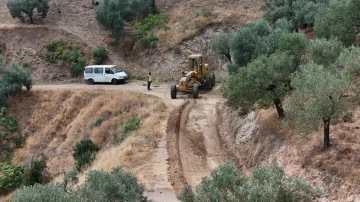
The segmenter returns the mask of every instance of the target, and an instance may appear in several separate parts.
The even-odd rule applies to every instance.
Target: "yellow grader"
[[[175,84],[171,85],[171,98],[174,99],[176,98],[177,92],[192,92],[193,98],[198,98],[199,91],[199,87],[201,86],[205,86],[211,88],[215,85],[215,77],[214,73],[210,73],[209,66],[208,64],[204,64],[204,59],[202,55],[198,54],[193,54],[188,57],[188,66],[187,70],[181,69],[181,74],[182,76],[177,87]]]

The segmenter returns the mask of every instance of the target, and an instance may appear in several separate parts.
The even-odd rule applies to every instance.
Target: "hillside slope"
[[[353,112],[353,117],[351,122],[340,122],[331,126],[331,137],[332,146],[326,150],[322,149],[323,136],[321,127],[316,131],[306,137],[302,137],[294,133],[293,128],[279,121],[275,109],[259,110],[254,114],[243,117],[239,117],[237,113],[222,106],[221,108],[227,112],[222,115],[221,134],[222,138],[232,154],[236,156],[238,168],[250,174],[256,166],[267,166],[272,164],[276,164],[284,168],[285,172],[289,175],[302,177],[315,187],[319,188],[322,192],[322,196],[318,201],[360,201],[359,178],[354,176],[360,176],[360,150],[359,146],[360,142],[359,136],[360,132],[360,108],[356,108]]]
[[[49,29],[64,37],[71,35],[71,39],[83,43],[85,48],[93,49],[98,46],[105,46],[109,51],[109,61],[106,63],[114,63],[131,72],[134,77],[142,79],[148,70],[154,72],[155,79],[162,81],[169,81],[178,77],[178,67],[186,58],[188,54],[195,53],[203,53],[213,69],[218,70],[223,64],[219,59],[211,55],[209,44],[211,36],[220,30],[230,31],[254,21],[260,18],[262,14],[260,10],[262,0],[230,1],[215,1],[211,0],[201,1],[186,1],[162,0],[156,1],[159,11],[164,12],[169,15],[170,19],[169,25],[171,29],[167,32],[159,32],[155,34],[160,38],[157,49],[146,51],[139,49],[139,45],[133,37],[131,25],[127,27],[125,37],[117,43],[112,39],[110,30],[107,30],[96,22],[95,15],[94,6],[91,5],[91,1],[79,0],[70,0],[58,1],[58,7],[56,7],[54,0],[49,1],[50,9],[47,18],[41,20],[40,16],[35,16],[35,24],[44,26],[46,30]],[[31,40],[24,44],[16,41],[11,32],[2,32],[3,40],[0,37],[0,43],[5,43],[5,46],[10,46],[5,50],[9,60],[19,60],[19,53],[24,49],[30,48],[34,55],[43,55],[43,49],[38,48],[34,50],[32,47],[41,45],[42,42],[55,38],[54,33],[48,33],[44,32],[38,27],[11,17],[6,6],[6,0],[0,0],[0,4],[5,5],[0,8],[0,31],[4,29],[16,29],[17,34],[26,38],[26,33],[30,39],[32,34],[27,32],[27,29],[33,29],[38,30],[44,34],[40,35],[35,35],[37,40]],[[33,66],[37,71],[42,71],[46,72],[49,65],[40,57],[35,59],[39,62]],[[170,49],[175,46],[179,46],[180,54]],[[35,80],[40,83],[47,80],[34,76]],[[58,78],[54,77],[52,81],[64,80],[64,78]],[[92,63],[89,59],[87,63]],[[57,12],[59,8],[61,13]]]
[[[108,92],[96,91],[72,91],[68,90],[46,91],[42,90],[24,93],[11,100],[12,104],[10,108],[11,113],[18,118],[22,134],[27,139],[23,147],[15,152],[13,156],[13,161],[17,163],[22,163],[27,162],[32,159],[44,158],[46,161],[46,171],[52,176],[58,176],[74,168],[75,164],[74,160],[72,156],[73,148],[77,142],[85,138],[89,138],[105,152],[114,148],[120,147],[120,152],[109,161],[105,161],[108,166],[103,167],[103,169],[109,170],[113,167],[121,165],[129,169],[135,169],[154,153],[157,142],[162,137],[161,130],[159,123],[166,117],[166,106],[160,101],[150,96],[134,93],[106,91]],[[136,117],[141,120],[141,126],[138,132],[124,142],[120,142],[122,128],[127,119],[132,117]]]

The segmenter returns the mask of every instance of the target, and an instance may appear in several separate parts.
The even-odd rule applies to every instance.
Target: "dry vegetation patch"
[[[73,148],[77,142],[85,138],[89,138],[98,146],[102,149],[96,157],[93,167],[107,170],[120,165],[129,167],[139,164],[154,153],[158,140],[163,134],[158,132],[159,123],[165,117],[166,105],[154,97],[136,93],[113,91],[93,91],[79,90],[75,91],[65,90],[60,90],[56,91],[37,91],[27,92],[15,97],[12,101],[10,112],[19,119],[19,124],[22,133],[27,138],[23,147],[14,153],[13,160],[17,163],[22,163],[34,158],[41,156],[45,158],[47,163],[46,170],[54,176],[61,174],[74,168],[75,162],[72,156]],[[132,133],[122,143],[120,138],[125,122],[131,117],[137,117],[140,121],[140,128]]]
[[[311,184],[318,187],[325,192],[324,198],[335,198],[338,200],[345,200],[349,195],[347,193],[360,195],[357,189],[360,184],[359,178],[354,176],[360,176],[360,136],[360,108],[356,108],[353,112],[352,122],[345,122],[341,121],[331,126],[331,132],[330,136],[332,145],[329,149],[325,150],[322,149],[323,134],[320,125],[319,130],[307,136],[302,136],[295,134],[293,127],[289,124],[280,122],[275,109],[263,110],[258,110],[257,115],[256,122],[259,127],[252,133],[252,138],[249,142],[237,147],[239,160],[238,166],[242,168],[245,172],[250,173],[256,166],[266,166],[272,164],[277,164],[283,167],[287,174],[306,178]],[[333,187],[339,187],[334,190]]]

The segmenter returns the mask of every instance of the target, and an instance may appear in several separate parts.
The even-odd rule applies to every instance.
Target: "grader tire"
[[[211,87],[215,86],[215,82],[216,82],[215,78],[215,74],[213,72],[211,78],[212,78]]]
[[[174,85],[171,85],[171,97],[172,99],[176,99],[177,92],[176,85],[172,84]]]
[[[193,89],[193,98],[198,98],[199,93],[199,89],[198,84],[194,84]]]
[[[212,85],[213,80],[211,76],[210,75],[206,77],[205,84],[206,87],[210,88],[214,85]]]

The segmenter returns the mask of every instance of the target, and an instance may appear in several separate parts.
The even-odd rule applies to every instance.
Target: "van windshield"
[[[117,73],[118,72],[122,72],[122,71],[119,67],[115,66],[116,67],[112,67],[110,68],[114,71],[113,72]]]

